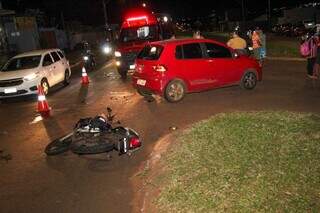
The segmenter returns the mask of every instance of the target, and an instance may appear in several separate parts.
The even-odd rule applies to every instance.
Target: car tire
[[[167,86],[166,85],[165,93],[164,95],[166,100],[171,103],[175,103],[180,101],[184,98],[186,91],[186,87],[183,81],[179,80],[174,80],[170,82],[169,82]]]
[[[48,79],[42,79],[40,85],[41,83],[42,90],[43,88],[44,95],[48,95],[49,94],[50,86],[47,80]]]
[[[71,79],[70,73],[67,69],[65,72],[64,78],[64,82],[62,83],[66,86],[70,84],[70,77]]]
[[[256,87],[257,83],[257,76],[255,71],[248,71],[246,72],[245,72],[241,80],[240,86],[244,89],[248,90],[252,90]]]
[[[153,94],[145,90],[138,88],[137,91],[137,93],[143,97],[151,97],[152,95]]]

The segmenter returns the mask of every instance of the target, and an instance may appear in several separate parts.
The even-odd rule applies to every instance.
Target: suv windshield
[[[15,71],[19,70],[30,69],[38,67],[40,63],[41,57],[40,55],[35,55],[37,56],[31,56],[15,58],[11,59],[3,68],[2,71],[6,72],[11,71]]]
[[[158,39],[158,27],[155,25],[151,25],[153,26],[147,26],[131,28],[126,28],[121,30],[120,37],[120,42],[125,42],[123,43],[129,42],[149,40],[154,40]]]

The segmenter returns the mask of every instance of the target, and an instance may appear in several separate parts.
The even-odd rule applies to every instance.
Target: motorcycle
[[[92,68],[96,66],[95,58],[93,54],[92,55],[91,51],[86,51],[83,55],[83,59],[85,68]]]
[[[112,110],[109,108],[107,108],[108,113],[106,117],[104,116],[97,116],[93,118],[88,118],[80,119],[76,124],[73,131],[67,135],[57,139],[48,144],[45,149],[45,153],[49,156],[61,154],[70,150],[74,153],[82,155],[90,154],[94,154],[107,153],[115,150],[121,155],[126,154],[130,156],[142,146],[142,144],[139,135],[135,130],[121,126],[113,127],[115,115],[112,115]],[[116,124],[120,124],[119,120]]]

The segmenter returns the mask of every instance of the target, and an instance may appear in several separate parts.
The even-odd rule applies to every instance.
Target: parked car
[[[43,87],[45,94],[48,94],[50,87],[62,83],[65,85],[68,85],[70,80],[71,74],[71,70],[69,64],[69,62],[62,51],[58,49],[51,49],[47,50],[40,50],[28,52],[18,55],[10,59],[3,67],[0,72],[0,98],[21,96],[26,95],[37,94],[37,85],[41,85]]]
[[[141,95],[146,96],[153,94],[164,96],[168,102],[177,102],[182,100],[186,93],[197,92],[215,88],[238,84],[245,89],[249,90],[254,89],[258,81],[262,81],[262,68],[255,59],[245,56],[238,55],[234,50],[229,48],[224,44],[212,40],[202,39],[186,39],[182,40],[170,40],[151,43],[145,47],[139,54],[136,61],[136,67],[133,76],[133,85]]]

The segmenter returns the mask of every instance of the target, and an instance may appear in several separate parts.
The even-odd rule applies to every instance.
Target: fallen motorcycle
[[[57,139],[48,144],[45,149],[45,153],[50,156],[60,154],[71,150],[73,153],[81,155],[107,153],[115,150],[118,151],[119,155],[125,154],[130,155],[141,147],[141,141],[139,136],[137,132],[132,129],[119,126],[113,128],[114,123],[115,115],[112,115],[112,111],[109,107],[107,116],[97,116],[93,118],[88,118],[80,119],[76,124],[72,133]],[[118,124],[121,122],[117,122]]]

